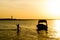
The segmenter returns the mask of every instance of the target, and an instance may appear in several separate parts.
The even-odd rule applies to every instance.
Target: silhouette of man
[[[17,35],[19,35],[19,24],[17,24]]]

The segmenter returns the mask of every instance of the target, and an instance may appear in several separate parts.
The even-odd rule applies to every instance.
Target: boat
[[[47,32],[48,31],[47,28],[48,28],[47,25],[47,20],[39,20],[37,26],[36,25],[38,34],[39,32],[39,31],[43,30]]]

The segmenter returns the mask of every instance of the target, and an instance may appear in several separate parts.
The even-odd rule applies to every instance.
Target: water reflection
[[[47,40],[47,34],[45,30],[41,30],[40,32],[39,30],[38,39],[39,40]]]
[[[54,20],[50,21],[48,34],[50,36],[48,37],[55,38],[60,38],[60,20]]]
[[[56,32],[55,36],[57,37],[55,38],[59,38],[60,36],[60,20],[55,20],[55,27],[54,28]]]

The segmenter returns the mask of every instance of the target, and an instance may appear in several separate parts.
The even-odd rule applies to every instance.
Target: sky
[[[0,0],[0,18],[11,18],[9,17],[13,16],[13,18],[20,19],[60,19],[60,0]]]

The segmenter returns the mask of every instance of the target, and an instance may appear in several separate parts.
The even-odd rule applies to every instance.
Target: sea
[[[60,40],[60,20],[57,20],[47,19],[47,23],[48,29],[47,34],[46,31],[42,30],[40,32],[39,30],[40,34],[37,33],[37,29],[36,25],[37,25],[39,20],[33,19],[35,20],[29,19],[25,19],[27,20],[0,20],[0,40]],[[19,24],[19,32],[17,32],[17,24]]]

